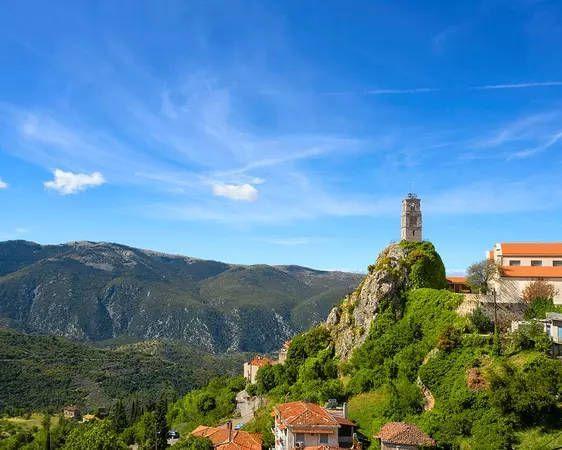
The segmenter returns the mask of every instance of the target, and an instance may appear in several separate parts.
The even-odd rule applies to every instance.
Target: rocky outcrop
[[[351,294],[345,297],[343,301],[330,311],[326,324],[334,341],[336,356],[344,360],[348,359],[354,350],[366,340],[373,321],[382,307],[392,307],[397,314],[401,312],[403,293],[407,288],[428,287],[443,288],[445,283],[445,272],[442,261],[430,242],[411,243],[401,242],[392,244],[385,248],[379,255],[374,265],[369,267],[369,272],[357,289]]]

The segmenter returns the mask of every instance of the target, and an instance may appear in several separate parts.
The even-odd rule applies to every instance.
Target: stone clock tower
[[[416,242],[422,241],[422,222],[421,203],[419,198],[415,194],[411,193],[402,201],[401,226],[401,240]]]

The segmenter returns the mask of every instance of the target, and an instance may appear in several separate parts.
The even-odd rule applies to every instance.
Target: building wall
[[[244,373],[244,378],[250,382],[250,383],[255,384],[256,382],[256,376],[259,369],[259,367],[257,366],[252,365],[246,362],[244,365],[243,369]]]
[[[275,450],[291,450],[295,448],[296,444],[296,435],[301,433],[295,433],[288,429],[283,430],[279,428],[279,424],[277,421],[274,428],[275,446]],[[339,447],[338,436],[338,429],[334,428],[333,432],[328,435],[328,443],[320,443],[320,433],[303,433],[305,438],[304,443],[305,446],[314,446],[327,445],[331,447]]]
[[[530,283],[537,280],[537,278],[530,277],[526,278],[513,278],[501,277],[491,284],[496,289],[498,302],[506,303],[510,303],[523,300],[523,291]],[[545,281],[552,284],[558,292],[554,298],[554,303],[558,305],[562,305],[562,279],[558,278],[541,278]]]
[[[381,450],[418,450],[417,446],[406,445],[392,444],[381,441]]]

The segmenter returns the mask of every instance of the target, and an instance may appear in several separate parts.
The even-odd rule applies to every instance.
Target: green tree
[[[120,434],[128,426],[127,415],[123,404],[121,400],[118,400],[113,407],[111,413],[110,418],[114,429],[116,433]]]
[[[212,450],[213,446],[212,442],[207,438],[197,437],[189,435],[186,439],[181,440],[173,446],[174,450]]]
[[[51,418],[49,414],[45,414],[43,417],[42,421],[42,425],[45,437],[44,444],[44,449],[47,450],[51,450]]]
[[[155,418],[156,422],[156,445],[158,449],[162,449],[166,448],[167,444],[167,439],[168,427],[166,418],[167,408],[167,403],[166,399],[163,395],[159,400],[156,406]]]
[[[127,450],[128,448],[122,440],[117,435],[113,430],[111,423],[107,420],[101,420],[82,425],[74,429],[70,434],[65,444],[62,448],[64,450]]]

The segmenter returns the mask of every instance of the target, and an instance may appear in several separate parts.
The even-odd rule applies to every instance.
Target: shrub
[[[511,334],[511,351],[517,351],[535,349],[542,352],[548,351],[552,346],[550,339],[543,330],[543,325],[537,322],[533,322],[528,324],[521,324],[515,332]]]
[[[554,285],[543,280],[531,281],[524,289],[523,292],[523,300],[529,304],[536,300],[536,299],[551,300],[557,295],[557,291]]]
[[[499,269],[495,262],[491,260],[485,260],[475,263],[468,267],[467,272],[467,283],[473,292],[482,293],[484,294],[488,292],[490,282],[498,273]]]
[[[460,344],[461,340],[461,335],[460,331],[456,328],[452,326],[448,326],[441,334],[438,339],[437,346],[439,349],[444,351],[449,352],[456,348]]]
[[[549,298],[543,298],[539,297],[532,300],[528,306],[527,310],[525,312],[525,319],[541,319],[545,318],[548,312],[562,312],[562,308],[558,306],[555,306],[553,300]]]
[[[469,317],[470,321],[478,331],[480,333],[489,333],[493,331],[494,327],[492,322],[488,316],[484,312],[481,307],[477,307],[472,313]]]
[[[407,250],[407,255],[404,263],[409,270],[408,288],[413,289],[424,288],[443,289],[447,287],[445,272],[445,268],[441,258],[431,243],[426,241],[422,242],[412,242],[402,241],[399,245]]]

